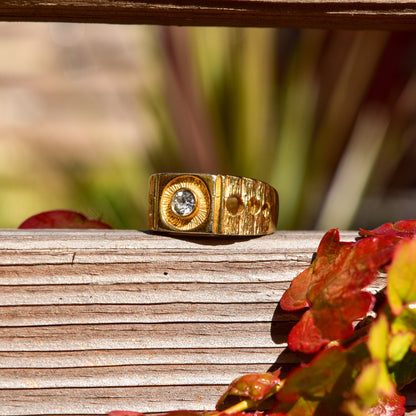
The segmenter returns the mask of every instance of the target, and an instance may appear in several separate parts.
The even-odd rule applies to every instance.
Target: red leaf
[[[325,339],[317,326],[315,325],[311,311],[307,310],[298,323],[294,326],[289,334],[288,341],[288,346],[295,351],[301,351],[305,353],[313,353],[329,343],[331,339]]]
[[[295,278],[290,287],[283,296],[280,305],[284,310],[293,310],[308,306],[310,310],[292,330],[289,336],[289,347],[293,350],[297,350],[308,353],[315,352],[332,340],[345,339],[353,333],[353,323],[356,319],[364,317],[372,307],[375,299],[369,292],[362,292],[362,289],[375,280],[379,269],[390,261],[396,245],[400,240],[397,236],[385,236],[364,238],[356,242],[340,242],[338,230],[330,230],[324,236],[319,246],[316,259],[308,269]]]
[[[298,323],[292,329],[289,335],[288,342],[289,347],[295,351],[301,351],[308,354],[316,352],[332,340],[343,339],[351,335],[354,329],[352,322],[361,317],[365,316],[372,307],[374,298],[369,292],[361,292],[347,297],[339,298],[338,303],[334,303],[329,307],[317,308],[306,311]]]
[[[91,219],[87,218],[84,214],[69,210],[54,210],[50,211],[44,212],[35,215],[25,220],[18,228],[21,229],[50,229],[48,228],[57,229],[111,229],[111,226],[99,220]]]
[[[336,229],[331,229],[323,237],[319,245],[317,252],[317,256],[309,268],[308,268],[294,279],[290,287],[283,295],[280,302],[280,305],[284,310],[289,311],[298,310],[308,306],[307,298],[307,293],[312,284],[319,278],[319,271],[324,269],[335,260],[342,247],[346,247],[355,244],[352,242],[339,242],[339,231]]]
[[[380,397],[378,404],[374,406],[367,411],[367,414],[373,416],[400,416],[404,415],[406,410],[405,407],[405,397],[401,396],[396,393],[392,395],[388,396],[389,395],[384,395]]]
[[[109,416],[146,416],[142,413],[132,411],[112,411],[106,414]]]
[[[357,287],[357,290],[348,291],[344,296],[330,298],[324,295],[320,296],[312,306],[311,311],[314,323],[321,329],[323,336],[331,340],[345,339],[351,335],[353,331],[353,327],[352,322],[363,317],[371,310],[374,305],[374,297],[371,293],[359,291],[360,287]],[[329,287],[328,291],[332,290]]]
[[[369,236],[374,236],[393,235],[400,238],[411,238],[416,235],[416,220],[405,220],[394,223],[387,223],[370,231],[362,229],[361,228],[359,234],[364,237]]]
[[[249,374],[235,379],[230,385],[225,393],[220,398],[216,406],[216,410],[224,410],[237,401],[246,399],[250,399],[254,401],[260,401],[277,386],[280,385],[281,381],[279,377],[280,373],[280,369],[274,372]],[[230,401],[234,401],[234,403],[230,403]]]

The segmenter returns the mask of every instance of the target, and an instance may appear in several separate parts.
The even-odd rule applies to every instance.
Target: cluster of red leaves
[[[340,242],[338,230],[334,229],[327,232],[320,243],[316,257],[309,268],[294,279],[290,287],[283,295],[280,304],[283,310],[291,311],[308,308],[300,320],[291,331],[288,341],[289,346],[292,350],[307,353],[315,353],[331,341],[348,338],[354,331],[353,322],[367,315],[374,305],[374,297],[371,293],[361,290],[376,280],[380,269],[390,263],[397,244],[403,239],[407,239],[413,236],[416,230],[416,221],[402,221],[395,224],[386,224],[371,231],[361,230],[360,235],[364,237],[354,242]]]

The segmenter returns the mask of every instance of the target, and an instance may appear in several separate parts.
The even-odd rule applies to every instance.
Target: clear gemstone
[[[173,210],[176,214],[180,216],[185,217],[191,214],[195,210],[196,204],[196,199],[194,194],[190,191],[186,189],[180,189],[174,194],[172,199],[171,206]]]

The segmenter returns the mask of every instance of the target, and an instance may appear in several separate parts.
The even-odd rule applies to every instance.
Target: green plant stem
[[[240,402],[230,407],[221,413],[236,413],[244,411],[253,406],[257,403],[256,402],[252,400],[248,399]]]
[[[274,387],[270,392],[263,397],[263,399],[256,401],[250,399],[244,400],[235,404],[235,405],[231,406],[222,412],[220,413],[225,413],[230,414],[235,413],[242,412],[251,408],[254,407],[258,408],[258,405],[274,395],[275,394],[282,388],[284,384],[284,380],[282,380],[280,384],[275,386]]]

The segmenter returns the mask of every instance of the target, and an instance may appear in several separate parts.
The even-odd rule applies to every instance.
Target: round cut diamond
[[[188,216],[195,210],[196,204],[196,199],[194,194],[190,190],[184,189],[179,189],[173,196],[171,204],[172,210],[178,215],[184,217]]]

